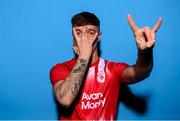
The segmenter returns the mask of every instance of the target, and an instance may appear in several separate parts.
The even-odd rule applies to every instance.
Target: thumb
[[[74,51],[78,56],[79,54],[79,48],[75,46],[72,47]]]

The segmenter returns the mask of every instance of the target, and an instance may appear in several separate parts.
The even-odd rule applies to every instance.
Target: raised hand
[[[93,33],[89,32],[87,26],[84,26],[80,27],[73,27],[73,32],[75,40],[75,41],[77,44],[77,46],[73,47],[73,48],[80,58],[86,59],[90,59],[88,58],[90,57],[92,53],[93,45],[94,41],[97,39],[98,33],[99,32],[95,32]]]
[[[134,34],[137,45],[139,51],[144,51],[148,49],[153,48],[154,45],[156,40],[155,38],[157,30],[158,30],[162,22],[162,18],[160,17],[157,22],[155,26],[152,28],[151,28],[148,26],[147,26],[143,28],[138,28],[138,27],[135,23],[133,19],[129,13],[128,17],[128,21],[130,26],[131,27]]]

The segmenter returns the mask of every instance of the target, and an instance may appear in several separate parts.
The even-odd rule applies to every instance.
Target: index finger
[[[128,21],[130,25],[130,26],[134,32],[138,29],[138,28],[130,14],[128,14]]]
[[[78,33],[77,35],[76,29],[77,28],[73,27],[73,33],[76,40],[76,42],[78,37],[79,39]]]
[[[157,22],[155,26],[153,27],[153,31],[155,31],[156,32],[159,28],[162,22],[162,18],[160,17]]]

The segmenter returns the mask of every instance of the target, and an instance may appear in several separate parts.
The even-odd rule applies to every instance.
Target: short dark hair
[[[73,27],[77,26],[92,25],[99,27],[100,27],[100,21],[98,17],[94,14],[89,12],[83,12],[79,13],[75,15],[72,17],[71,22]]]

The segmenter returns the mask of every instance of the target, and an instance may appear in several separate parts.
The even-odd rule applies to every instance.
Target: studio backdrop
[[[180,4],[179,0],[85,0],[0,0],[0,119],[58,119],[58,113],[49,77],[50,68],[57,63],[63,62],[70,59],[74,56],[72,48],[73,43],[72,39],[71,17],[78,12],[87,11],[94,13],[100,18],[102,35],[101,40],[101,57],[108,60],[119,62],[125,62],[129,64],[135,64],[137,57],[137,50],[133,34],[127,20],[127,13],[131,14],[139,27],[143,27],[148,25],[152,27],[161,15],[163,21],[162,25],[157,33],[156,42],[154,49],[154,67],[150,77],[141,82],[124,87],[123,92],[120,98],[117,115],[117,119],[180,119],[180,98],[179,94],[180,90],[180,34],[180,17],[179,13],[180,9]]]

